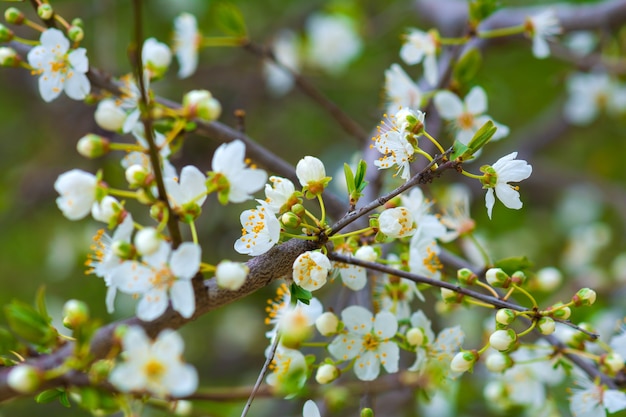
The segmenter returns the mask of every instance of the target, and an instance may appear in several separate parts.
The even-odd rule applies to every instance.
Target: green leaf
[[[363,160],[361,159],[358,164],[357,167],[355,178],[355,182],[356,190],[360,193],[365,187],[368,183],[368,182],[364,180],[366,175],[367,167],[367,163]]]
[[[467,159],[462,157],[471,150],[470,149],[470,148],[462,143],[456,140],[455,141],[453,145],[453,151],[450,156],[450,160],[454,161],[460,158],[463,160]]]
[[[482,63],[482,57],[480,51],[476,48],[471,48],[461,57],[454,67],[453,72],[453,77],[455,81],[462,85],[470,83],[476,75]]]
[[[54,389],[47,390],[40,393],[35,397],[35,401],[40,404],[46,404],[51,402],[60,397],[65,393],[65,389],[56,388]]]
[[[483,20],[495,12],[500,6],[500,0],[474,0],[469,2],[469,14],[470,20],[475,27]]]
[[[23,302],[14,299],[10,304],[6,305],[4,309],[9,326],[13,332],[27,341],[36,344],[46,346],[50,346],[55,343],[58,335],[57,330],[49,324],[48,317],[44,317],[33,307]]]
[[[472,155],[484,146],[493,136],[496,132],[497,128],[491,120],[488,120],[474,135],[470,141],[467,146],[471,149]]]
[[[40,286],[37,291],[35,302],[37,309],[42,317],[43,317],[50,323],[52,320],[47,311],[47,309],[45,301],[45,286]]]
[[[240,10],[234,4],[227,2],[216,2],[213,11],[216,25],[225,35],[243,38],[247,38],[247,30],[243,16]]]
[[[344,163],[344,173],[348,190],[349,194],[352,194],[355,190],[355,179],[352,171],[350,167],[347,163]]]
[[[514,257],[504,258],[495,262],[494,267],[500,268],[509,275],[511,275],[517,271],[522,271],[530,269],[533,265],[533,262],[529,260],[526,256],[520,256],[518,257]]]
[[[309,306],[310,301],[313,297],[311,292],[302,288],[294,283],[292,283],[290,289],[293,302],[300,301],[305,304]]]

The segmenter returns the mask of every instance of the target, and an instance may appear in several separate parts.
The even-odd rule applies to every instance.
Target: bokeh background
[[[554,136],[545,133],[558,124],[566,96],[565,81],[575,66],[559,58],[533,59],[527,38],[492,44],[484,55],[483,64],[473,83],[482,86],[489,96],[489,115],[511,128],[511,137],[488,147],[471,169],[493,161],[516,148],[533,166],[533,176],[522,184],[523,211],[508,210],[497,202],[491,222],[487,219],[481,186],[468,182],[473,194],[472,213],[478,224],[478,234],[496,257],[527,255],[537,268],[554,265],[566,272],[562,289],[541,296],[547,303],[568,299],[580,286],[593,286],[601,297],[593,315],[577,315],[574,320],[591,320],[610,329],[624,314],[625,253],[626,177],[622,155],[626,155],[626,119],[602,115],[590,127],[562,128]],[[133,315],[134,302],[121,295],[114,315],[106,314],[103,281],[83,272],[92,237],[101,225],[89,220],[70,222],[56,209],[53,183],[60,173],[78,167],[94,173],[102,165],[108,182],[119,185],[124,177],[116,154],[91,162],[75,152],[76,141],[87,132],[103,133],[93,121],[93,107],[62,97],[47,105],[38,95],[36,79],[23,69],[0,68],[0,305],[15,299],[32,302],[39,287],[45,286],[50,313],[59,317],[63,302],[74,297],[90,303],[92,315],[108,322]],[[294,165],[304,155],[316,155],[325,162],[330,175],[337,177],[343,162],[352,160],[361,146],[305,95],[296,90],[277,98],[265,87],[260,59],[237,48],[203,49],[198,70],[190,79],[178,80],[175,63],[164,79],[153,86],[159,95],[178,101],[190,89],[207,88],[223,103],[222,123],[235,126],[234,109],[246,110],[246,133]],[[340,75],[304,70],[305,76],[368,131],[378,124],[384,108],[384,70],[399,59],[401,36],[407,27],[429,27],[411,0],[337,2],[285,0],[233,1],[244,14],[252,40],[267,44],[283,27],[302,33],[306,19],[312,12],[340,7],[354,11],[364,46],[361,55]],[[217,310],[180,330],[187,343],[185,357],[199,369],[202,387],[227,387],[253,384],[263,362],[266,299],[273,297],[274,288],[267,288],[239,303]],[[127,50],[132,28],[130,1],[58,0],[52,3],[61,16],[84,19],[89,63],[117,77],[130,71]],[[252,204],[230,205],[224,209],[210,197],[198,226],[204,261],[214,263],[224,258],[245,260],[231,248],[240,233],[238,214]],[[196,15],[204,35],[219,35],[210,16],[211,1],[145,1],[145,34],[170,44],[173,18],[183,10]],[[35,416],[85,416],[90,414],[74,405],[70,410],[57,405],[36,405],[31,398],[0,405],[1,417]],[[220,143],[190,134],[181,152],[172,161],[178,167],[193,163],[203,170],[210,169],[212,152]],[[465,385],[454,408],[457,416],[496,415],[481,398],[482,385]],[[302,403],[260,398],[254,403],[252,415],[300,415]],[[243,403],[212,403],[197,404],[193,415],[220,416],[239,415]],[[597,35],[614,48],[625,48],[626,31],[604,28]],[[464,312],[465,324],[476,331],[466,344],[479,343],[482,316]],[[422,416],[414,402],[376,415]],[[428,190],[435,193],[439,184],[465,180],[449,172]],[[547,1],[501,1],[504,6],[546,5]],[[22,37],[35,40],[39,35],[26,28],[13,28]],[[431,310],[437,295],[433,290],[422,308]],[[418,78],[421,68],[403,66],[410,76]],[[446,131],[438,128],[442,143],[450,144]],[[168,415],[162,411],[146,410],[146,415]],[[33,18],[26,4],[14,3]],[[354,413],[358,398],[347,410]],[[566,396],[564,387],[553,395]]]

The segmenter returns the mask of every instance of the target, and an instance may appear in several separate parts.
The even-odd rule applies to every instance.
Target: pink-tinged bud
[[[582,288],[572,297],[572,301],[576,307],[585,306],[589,306],[595,303],[596,299],[596,292],[589,288]]]

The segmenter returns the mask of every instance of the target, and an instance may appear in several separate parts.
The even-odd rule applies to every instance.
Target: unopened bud
[[[511,309],[503,308],[504,309],[499,309],[497,313],[496,314],[496,322],[503,325],[509,325],[515,320],[516,316],[515,312]]]
[[[283,346],[293,349],[298,349],[302,343],[311,337],[312,333],[311,323],[302,308],[297,307],[288,310],[287,312],[282,315],[279,324],[281,340],[280,341]]]
[[[134,242],[138,252],[143,255],[148,255],[152,254],[157,251],[162,241],[161,237],[156,229],[152,227],[147,227],[139,231],[138,231],[135,237]]]
[[[136,252],[134,246],[129,242],[122,240],[115,240],[111,245],[111,249],[114,254],[121,259],[130,259],[134,256]]]
[[[128,115],[115,103],[117,102],[113,99],[105,99],[100,101],[94,114],[95,120],[99,127],[106,130],[114,132],[120,132]]]
[[[424,333],[420,328],[412,327],[414,328],[411,328],[407,331],[406,336],[407,343],[412,346],[416,346],[417,347],[422,346],[423,343],[425,338]]]
[[[110,146],[109,140],[99,135],[93,134],[88,134],[79,139],[77,146],[77,150],[80,155],[90,159],[97,158],[104,155],[109,152]]]
[[[464,295],[456,292],[447,288],[441,288],[441,290],[442,300],[447,304],[456,304],[461,303],[464,297]]]
[[[624,359],[619,353],[613,352],[602,356],[600,360],[601,365],[603,365],[608,370],[610,374],[614,375],[624,369],[625,364],[624,363]]]
[[[375,250],[372,246],[367,245],[365,246],[359,247],[356,251],[354,257],[360,260],[361,260],[369,262],[374,262],[377,260],[378,256],[377,252]]]
[[[183,96],[183,105],[189,119],[197,118],[209,121],[217,120],[221,113],[221,106],[218,100],[215,99],[208,90],[192,90]]]
[[[371,408],[365,407],[366,408],[362,408],[360,413],[360,417],[374,417],[374,412]]]
[[[551,291],[557,288],[561,283],[563,278],[561,272],[557,268],[551,267],[543,268],[537,272],[537,283],[540,290],[545,291]]]
[[[326,363],[319,366],[315,376],[316,381],[320,384],[327,384],[333,381],[339,377],[340,373],[339,369],[336,366]]]
[[[114,365],[114,361],[109,359],[104,359],[96,361],[92,364],[89,370],[89,378],[92,383],[97,383],[106,381]]]
[[[582,288],[572,297],[572,301],[576,307],[585,306],[589,306],[595,303],[596,299],[596,292],[589,288]]]
[[[0,43],[8,42],[12,40],[14,36],[14,35],[13,31],[12,31],[4,25],[0,23]]]
[[[526,282],[527,278],[524,272],[520,271],[517,271],[512,274],[511,279],[512,283],[518,286],[522,286]]]
[[[318,317],[315,322],[315,325],[320,334],[324,336],[329,336],[337,333],[339,325],[339,319],[334,313],[330,312],[325,312]]]
[[[22,24],[25,18],[25,15],[18,9],[14,7],[9,7],[9,8],[5,10],[4,17],[7,22],[11,24],[20,25]]]
[[[21,59],[20,57],[14,49],[9,47],[0,47],[0,66],[15,67],[19,66]]]
[[[177,400],[173,410],[174,414],[178,416],[188,416],[192,414],[193,408],[193,404],[191,401],[185,400]]]
[[[513,365],[513,361],[507,354],[499,352],[494,352],[489,355],[485,361],[487,369],[492,372],[496,373],[500,373],[508,369]]]
[[[88,321],[90,316],[88,307],[86,303],[78,300],[73,299],[68,301],[64,304],[63,311],[63,324],[66,328],[74,330],[84,324]]]
[[[510,329],[504,329],[502,330],[497,330],[493,333],[491,335],[489,339],[490,345],[495,349],[499,351],[506,351],[511,349],[514,345],[517,340],[517,335],[514,330]]]
[[[125,172],[125,176],[128,183],[131,188],[138,188],[146,186],[148,182],[148,178],[151,176],[151,172],[143,166],[138,164],[134,164],[127,168]]]
[[[295,228],[299,226],[301,222],[301,218],[292,212],[285,212],[280,218],[281,222],[285,227],[290,228]]]
[[[467,286],[473,285],[478,278],[476,274],[467,268],[462,268],[457,271],[457,278],[462,285],[469,285]]]
[[[571,315],[571,309],[568,307],[562,307],[563,305],[564,304],[559,302],[548,308],[549,313],[552,317],[564,320],[567,320]]]
[[[538,322],[537,325],[541,333],[545,335],[549,335],[555,332],[556,326],[555,322],[552,318],[548,317],[541,317]]]
[[[233,262],[225,260],[218,264],[216,270],[216,281],[219,287],[228,289],[232,291],[238,290],[244,283],[250,270],[244,263]]]
[[[54,11],[51,5],[47,3],[41,3],[37,8],[37,13],[40,18],[44,20],[47,20],[51,18],[54,12]]]
[[[25,394],[31,393],[38,389],[41,381],[41,376],[38,369],[29,365],[24,364],[15,366],[8,374],[7,379],[7,383],[10,388],[17,392]]]
[[[68,37],[71,41],[76,42],[81,42],[84,38],[84,31],[82,27],[78,26],[71,26],[68,30]]]
[[[511,278],[500,268],[490,268],[486,273],[486,279],[489,284],[494,287],[508,288],[511,282]]]
[[[473,367],[478,358],[478,353],[475,351],[461,351],[454,356],[451,362],[450,367],[453,372],[463,372],[470,371]]]

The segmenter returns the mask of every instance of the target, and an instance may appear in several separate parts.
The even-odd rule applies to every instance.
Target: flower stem
[[[426,131],[424,129],[424,136],[430,140],[438,149],[441,154],[444,154],[445,152],[445,151],[439,142],[432,136]]]
[[[480,38],[485,39],[515,35],[525,32],[525,25],[514,26],[505,28],[495,29],[478,32],[477,36]]]

